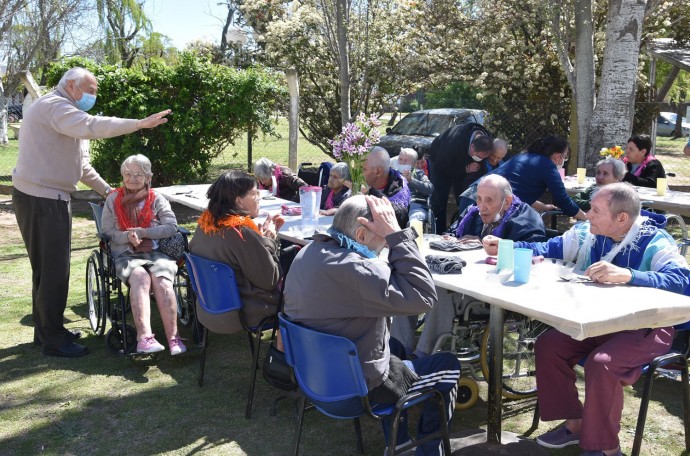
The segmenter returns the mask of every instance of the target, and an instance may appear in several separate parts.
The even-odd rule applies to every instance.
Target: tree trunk
[[[594,35],[592,11],[592,0],[575,0],[574,4],[575,10],[575,25],[576,42],[574,90],[577,125],[575,128],[577,132],[577,167],[582,167],[586,162],[586,149],[589,124],[594,107],[595,84],[594,51],[593,39]]]
[[[610,0],[606,28],[607,32],[601,76],[597,100],[590,123],[586,149],[586,164],[590,170],[598,160],[600,148],[616,145],[624,145],[631,132],[634,113],[634,104],[641,35],[646,5],[646,1],[636,0]]]
[[[341,124],[343,127],[351,120],[350,101],[350,80],[349,57],[349,49],[347,25],[348,23],[349,10],[347,0],[336,0],[336,16],[339,63],[340,96]]]

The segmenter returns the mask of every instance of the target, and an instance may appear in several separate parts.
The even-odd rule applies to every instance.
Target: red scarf
[[[135,193],[123,187],[116,189],[116,198],[114,204],[115,213],[119,227],[122,231],[126,231],[131,228],[147,228],[151,226],[151,222],[154,218],[153,203],[155,199],[155,195],[148,185]],[[142,239],[139,245],[132,248],[136,253],[153,251],[153,241],[149,239]],[[143,207],[140,206],[143,200]]]
[[[215,220],[209,211],[205,210],[199,218],[198,223],[199,228],[206,234],[217,234],[223,228],[230,228],[234,229],[242,240],[244,240],[243,236],[241,232],[241,227],[245,227],[252,230],[261,235],[257,225],[250,217],[237,215],[229,215],[219,220]]]

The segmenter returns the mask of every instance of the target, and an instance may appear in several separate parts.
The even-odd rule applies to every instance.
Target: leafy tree
[[[131,67],[140,51],[140,47],[136,45],[141,33],[151,32],[151,22],[144,12],[144,5],[146,0],[96,0],[99,21],[106,31],[105,47],[107,51],[109,63],[119,63],[125,67]]]
[[[249,130],[255,138],[259,132],[268,133],[272,132],[271,118],[275,107],[286,95],[283,81],[276,75],[260,67],[240,70],[213,64],[189,53],[183,53],[179,65],[169,66],[160,61],[152,61],[150,65],[141,69],[98,65],[78,59],[67,60],[54,65],[50,68],[50,83],[55,84],[67,69],[77,65],[83,66],[93,71],[99,81],[99,95],[95,109],[105,115],[127,118],[138,118],[167,109],[172,109],[169,123],[159,128],[93,143],[92,163],[110,183],[121,182],[119,164],[130,154],[141,153],[150,158],[154,166],[154,186],[202,180],[206,177],[212,159]]]

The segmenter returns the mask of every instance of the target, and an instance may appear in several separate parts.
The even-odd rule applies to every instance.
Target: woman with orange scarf
[[[278,216],[268,217],[263,224],[256,224],[252,218],[259,216],[259,204],[260,198],[256,180],[248,174],[238,171],[231,171],[223,174],[212,184],[207,193],[209,201],[208,209],[202,213],[198,221],[198,228],[189,246],[190,253],[207,259],[228,264],[234,271],[243,305],[242,312],[247,326],[255,326],[265,317],[276,312],[280,295],[278,287],[280,278],[277,233],[284,221]],[[231,324],[218,318],[218,326],[206,325],[211,332],[227,333],[239,332],[242,328],[238,317]]]
[[[150,326],[150,292],[152,288],[161,317],[171,355],[177,355],[186,351],[177,329],[177,303],[173,287],[174,278],[177,272],[177,265],[174,260],[157,250],[159,240],[173,236],[177,230],[177,221],[170,205],[164,197],[155,193],[150,187],[152,174],[151,163],[147,157],[139,154],[128,157],[122,164],[121,169],[124,185],[109,195],[102,213],[102,230],[109,238],[117,276],[122,282],[128,285],[131,308],[137,333],[137,353],[153,353],[163,351],[165,347],[156,340]]]

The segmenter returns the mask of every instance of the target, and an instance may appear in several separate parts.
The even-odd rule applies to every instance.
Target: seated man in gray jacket
[[[357,347],[371,402],[394,403],[406,393],[424,386],[434,385],[443,395],[447,408],[449,424],[452,416],[461,364],[453,354],[443,353],[419,360],[403,361],[395,354],[402,356],[399,343],[390,337],[390,316],[418,314],[429,310],[436,301],[436,292],[429,270],[417,247],[413,230],[400,228],[391,204],[387,199],[358,195],[345,200],[337,213],[328,235],[316,234],[313,242],[297,254],[285,283],[285,314],[293,320],[320,331],[345,337],[353,341]],[[429,403],[424,408],[417,435],[420,439],[436,431],[441,424],[437,406]],[[441,446],[438,440],[423,444],[418,451],[428,455],[439,455]],[[399,446],[410,440],[406,426],[401,426],[396,440]],[[379,259],[378,255],[387,244],[389,249],[388,260]],[[391,427],[391,420],[383,420],[384,433],[388,434]]]

